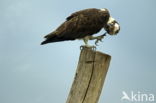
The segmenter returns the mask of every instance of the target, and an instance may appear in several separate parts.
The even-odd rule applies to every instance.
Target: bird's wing
[[[96,33],[100,31],[103,26],[103,22],[101,22],[98,18],[97,20],[98,16],[97,18],[96,15],[88,13],[89,14],[84,14],[80,14],[74,17],[70,18],[70,20],[66,21],[57,29],[56,30],[58,36],[63,38],[66,39],[71,39],[82,38],[88,35],[91,35]],[[88,16],[89,15],[90,15],[90,16]],[[91,16],[93,16],[91,17],[90,17]]]
[[[71,15],[66,18],[67,21],[73,18],[74,17],[81,15],[85,15],[89,13],[87,12],[93,11],[97,11],[99,9],[94,8],[90,8],[92,9],[87,9],[81,10],[71,14]]]

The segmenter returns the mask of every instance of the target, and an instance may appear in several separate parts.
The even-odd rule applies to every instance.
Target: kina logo
[[[121,101],[125,101],[138,102],[154,102],[155,100],[155,95],[151,93],[147,94],[148,93],[141,93],[140,91],[136,92],[132,91],[129,93],[124,92],[126,91],[122,91],[122,94]]]

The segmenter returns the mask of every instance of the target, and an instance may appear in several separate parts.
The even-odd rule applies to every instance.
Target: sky
[[[63,22],[67,16],[76,11],[88,8],[107,8],[112,16],[120,23],[121,30],[117,36],[106,36],[103,41],[97,48],[97,50],[108,54],[112,56],[111,62],[100,98],[99,103],[135,103],[131,101],[121,101],[122,91],[125,91],[129,96],[131,92],[137,93],[154,94],[156,97],[156,84],[155,79],[156,67],[156,25],[156,11],[155,0],[76,0],[78,1],[70,0],[0,0],[0,72],[0,103],[62,103],[66,101],[76,70],[80,52],[80,46],[84,44],[83,42],[79,40],[62,42],[58,43],[53,43],[42,46],[39,44],[44,40],[43,36],[54,30]],[[104,30],[99,33],[98,34],[104,33]],[[91,41],[90,44],[95,43]],[[143,103],[148,103],[144,101]]]

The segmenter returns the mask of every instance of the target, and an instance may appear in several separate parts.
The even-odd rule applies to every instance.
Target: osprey
[[[44,37],[46,40],[41,43],[41,45],[54,42],[66,41],[68,40],[83,39],[85,43],[85,45],[88,45],[88,40],[96,40],[95,44],[97,45],[98,41],[101,41],[102,39],[106,34],[107,33],[111,35],[114,35],[118,33],[120,29],[119,23],[113,18],[110,15],[109,11],[106,9],[101,9],[91,8],[89,9],[81,10],[77,12],[73,13],[68,17],[67,17],[65,22],[61,24],[58,28]],[[106,31],[107,32],[102,35],[98,36],[95,37],[91,35],[98,33],[103,27]]]

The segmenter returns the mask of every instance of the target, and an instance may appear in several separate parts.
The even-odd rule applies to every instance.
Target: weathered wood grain
[[[98,103],[99,98],[101,93],[104,82],[108,69],[111,58],[112,57],[108,55],[91,49],[92,48],[83,48],[81,51],[81,52],[77,69],[73,83],[69,94],[67,99],[66,103]]]

